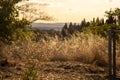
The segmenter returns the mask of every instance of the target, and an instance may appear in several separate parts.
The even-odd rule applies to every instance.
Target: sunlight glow
[[[41,1],[38,0],[31,0],[28,2],[31,2],[36,3]]]
[[[55,18],[57,18],[55,19],[59,22],[72,22],[70,21],[78,22],[82,20],[84,18],[86,18],[88,20],[92,20],[94,16],[95,17],[99,17],[101,18],[105,17],[104,14],[105,16],[105,11],[111,9],[112,7],[112,9],[116,8],[120,8],[120,4],[119,6],[120,0],[30,0],[30,2],[42,4],[48,4],[46,5],[45,5],[41,8],[45,10],[44,11]]]

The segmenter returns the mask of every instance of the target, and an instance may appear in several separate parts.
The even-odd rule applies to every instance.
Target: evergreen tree
[[[94,26],[95,26],[95,19],[94,17],[90,24]]]
[[[67,23],[65,23],[64,27],[62,29],[61,34],[64,36],[62,37],[67,37],[68,35],[68,30]]]
[[[96,22],[96,26],[100,26],[101,23],[100,22],[99,16],[98,18],[97,16]]]
[[[101,25],[104,25],[104,19],[103,17],[100,21]]]
[[[68,34],[73,34],[74,30],[73,27],[74,29],[73,25],[74,26],[72,22],[70,22],[68,32],[70,33]]]
[[[78,24],[76,27],[77,31],[81,32],[82,31],[82,27]]]
[[[94,17],[92,22],[95,23],[95,19]]]
[[[86,22],[85,17],[81,22],[81,26],[84,27],[86,27]]]

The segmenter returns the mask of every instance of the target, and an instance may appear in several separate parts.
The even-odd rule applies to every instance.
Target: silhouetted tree
[[[82,27],[78,24],[76,27],[77,30],[75,30],[81,32],[82,31]]]
[[[94,26],[95,26],[95,18],[93,18],[93,20],[89,23]]]
[[[100,21],[101,25],[104,25],[104,19],[103,17]]]
[[[17,20],[16,17],[18,17],[18,12],[16,8],[15,9],[15,5],[19,2],[23,0],[0,0],[0,40],[5,41],[6,40],[10,41],[8,40],[11,40],[12,32],[13,34],[15,26],[14,25]]]
[[[81,26],[84,27],[86,27],[86,22],[85,17],[81,22]]]
[[[113,13],[112,9],[109,11],[107,11],[105,12],[108,19],[106,21],[107,24],[116,24],[116,20],[114,16],[114,11]]]
[[[96,26],[100,26],[101,25],[99,17],[97,17],[96,22]]]
[[[61,33],[63,36],[64,37],[68,36],[68,27],[66,22],[64,26],[62,29]]]
[[[111,16],[110,15],[106,21],[106,23],[111,24],[116,24],[116,21],[112,15]]]
[[[70,22],[68,30],[69,34],[73,34],[74,32],[74,28],[75,28],[72,22]]]

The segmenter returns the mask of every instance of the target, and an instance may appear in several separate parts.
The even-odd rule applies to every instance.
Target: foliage
[[[91,24],[88,22],[87,23],[85,19],[83,19],[80,24],[78,24],[74,23],[74,24],[71,22],[68,27],[66,22],[64,26],[62,29],[61,34],[64,36],[62,37],[67,37],[71,35],[72,35],[77,32],[77,31],[82,32],[82,28],[87,27]]]
[[[12,57],[10,58],[16,57],[16,59],[21,59],[21,60],[26,62],[27,61],[33,61],[33,63],[35,63],[34,61],[38,62],[41,61],[78,61],[86,63],[91,63],[92,65],[95,61],[95,64],[102,65],[104,64],[105,66],[107,63],[107,46],[108,48],[107,40],[104,38],[99,37],[101,36],[90,34],[92,33],[83,34],[85,33],[80,33],[78,32],[70,38],[68,39],[60,40],[56,35],[55,39],[54,37],[49,37],[48,35],[47,41],[44,39],[41,40],[36,43],[37,42],[31,42],[33,41],[27,42],[21,42],[21,45],[17,43],[10,45],[6,46],[3,50],[2,52],[6,54],[9,58]],[[119,48],[117,48],[118,53],[120,52]],[[119,56],[119,55],[120,54],[116,55]],[[29,71],[30,70],[26,71],[29,72]],[[118,56],[117,58],[119,58]],[[99,58],[100,57],[102,58]]]
[[[1,31],[0,36],[0,40],[6,43],[7,42],[9,42],[20,39],[24,40],[29,38],[33,35],[32,34],[30,31],[31,25],[30,27],[29,21],[28,21],[25,19],[19,20],[19,15],[18,11],[15,6],[17,6],[15,5],[23,0],[0,0],[0,33]]]
[[[63,36],[67,36],[68,37],[70,35],[72,35],[77,32],[82,32],[87,33],[92,32],[90,33],[96,34],[102,37],[106,37],[107,39],[108,31],[108,30],[113,29],[120,29],[120,9],[118,8],[117,8],[114,10],[106,11],[105,13],[107,18],[106,21],[102,18],[101,20],[99,17],[95,18],[93,18],[93,20],[89,22],[88,22],[84,19],[82,20],[80,24],[74,24],[74,26],[71,22],[68,27],[67,24],[65,24],[62,30],[62,34]]]
[[[32,66],[28,68],[23,77],[23,80],[40,80],[38,77],[38,73],[37,68],[36,70],[33,64]]]
[[[38,42],[43,39],[48,40],[48,37],[54,37],[58,36],[59,38],[63,37],[61,36],[61,32],[59,31],[53,30],[55,29],[45,30],[40,30],[37,28],[33,28],[33,33],[34,31],[35,35],[33,39],[33,41]]]
[[[107,18],[105,23],[103,19],[101,19],[100,23],[99,20],[96,19],[96,22],[95,21],[94,25],[91,25],[88,27],[89,31],[93,33],[93,34],[97,34],[103,37],[107,37],[108,33],[108,30],[113,29],[120,29],[120,27],[119,20],[120,22],[119,17],[120,14],[117,13],[120,13],[120,11],[117,7],[113,12],[112,10],[104,12],[106,13],[106,16]],[[100,25],[95,25],[96,23],[98,24]]]
[[[109,18],[105,21],[107,22],[108,20],[108,23],[115,24],[119,25],[120,27],[120,9],[118,8],[113,9],[115,10],[110,9],[112,10],[108,11],[105,12],[107,17]]]
[[[65,23],[64,27],[62,29],[61,34],[64,36],[62,37],[66,37],[68,34],[68,32],[67,23]]]

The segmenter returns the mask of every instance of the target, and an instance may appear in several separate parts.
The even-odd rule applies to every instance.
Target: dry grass
[[[15,69],[21,69],[22,71],[21,75],[22,74],[26,77],[24,79],[29,78],[29,70],[27,74],[25,72],[25,75],[24,74],[25,69],[24,69],[26,65],[24,64],[29,63],[35,63],[33,64],[38,66],[41,64],[38,62],[42,61],[45,62],[45,61],[49,62],[53,61],[52,62],[56,61],[59,62],[59,61],[63,63],[68,61],[71,62],[78,62],[87,63],[91,65],[92,67],[91,63],[92,64],[96,67],[93,67],[89,70],[93,69],[92,71],[94,72],[98,70],[96,66],[103,66],[103,67],[107,66],[108,62],[108,55],[107,51],[108,47],[108,43],[107,40],[98,36],[90,34],[78,34],[78,36],[72,36],[70,39],[60,40],[57,36],[53,38],[54,37],[47,37],[48,39],[47,41],[43,39],[42,39],[38,42],[28,41],[30,42],[15,42],[11,45],[6,45],[2,44],[0,47],[0,67],[2,61],[4,65],[5,63],[14,66],[14,65],[16,66]],[[119,72],[120,68],[120,56],[119,52],[120,52],[119,48],[119,44],[118,43],[117,56],[117,69]],[[54,68],[51,63],[51,65],[48,66],[52,67],[54,69]],[[71,64],[72,67],[69,68],[72,69],[73,65],[74,64]],[[62,64],[61,65],[64,69],[64,65]],[[58,67],[54,70],[56,71],[59,67]],[[64,70],[62,69],[60,68],[60,70]],[[33,74],[32,77],[33,75],[32,79],[34,76]],[[83,66],[78,66],[81,67]],[[89,65],[88,67],[90,68]],[[2,74],[1,72],[0,75]],[[80,79],[83,80],[85,79]],[[95,79],[90,79],[93,80]],[[47,66],[48,64],[45,66]],[[54,65],[56,65],[55,63]],[[79,68],[75,68],[77,69]],[[77,71],[79,70],[75,70]],[[30,77],[31,78],[31,74]],[[81,71],[81,68],[80,69]],[[76,72],[75,73],[76,75]]]
[[[78,61],[86,63],[96,64],[102,66],[106,66],[107,64],[107,40],[98,36],[97,36],[90,34],[79,34],[79,37],[73,36],[69,39],[64,40],[64,41],[59,39],[57,36],[55,38],[51,37],[48,37],[48,40],[46,41],[42,39],[42,40],[36,43],[37,42],[23,42],[25,43],[20,42],[14,43],[11,45],[4,46],[4,47],[1,52],[2,55],[3,53],[5,57],[10,58],[14,58],[18,59],[23,60],[23,61],[27,59],[27,60],[44,61]]]

